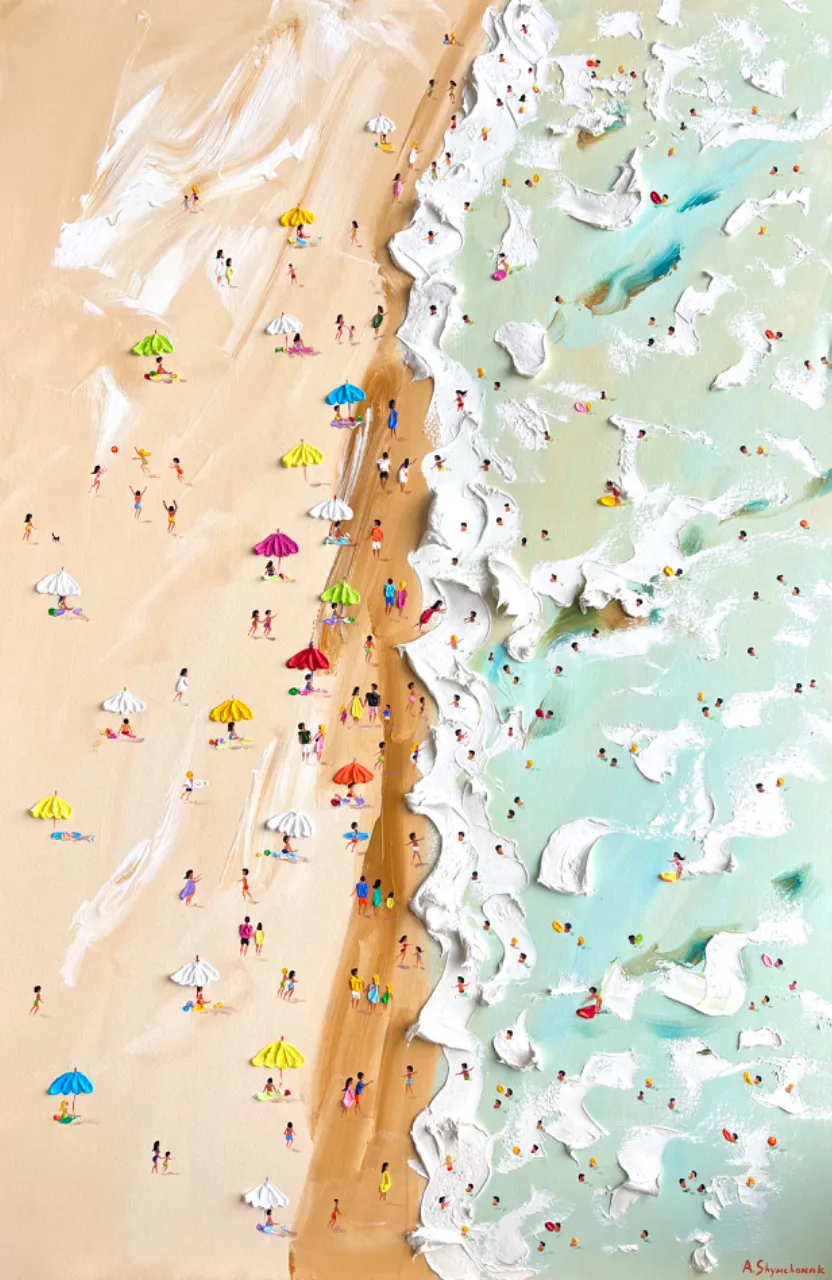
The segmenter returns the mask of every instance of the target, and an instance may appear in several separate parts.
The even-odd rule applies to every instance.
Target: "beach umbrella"
[[[369,769],[354,760],[334,773],[333,780],[337,785],[354,785],[367,783],[373,780],[374,775]]]
[[[362,389],[352,384],[345,382],[332,390],[325,398],[325,402],[331,406],[351,405],[366,400],[366,395]]]
[[[47,1093],[51,1095],[72,1096],[72,1109],[74,1115],[75,1109],[75,1097],[81,1094],[91,1094],[94,1090],[92,1083],[85,1075],[74,1068],[72,1071],[66,1072],[57,1077],[48,1088]]]
[[[38,593],[59,596],[80,595],[81,590],[79,585],[62,567],[58,573],[48,575],[37,583],[35,589]]]
[[[211,982],[217,981],[219,977],[218,971],[206,961],[200,959],[197,954],[194,961],[186,964],[169,976],[176,985],[201,988]]]
[[[278,563],[284,558],[297,553],[299,549],[297,543],[278,529],[254,546],[254,554],[278,558]]]
[[[307,466],[321,464],[324,459],[323,453],[314,446],[302,440],[299,444],[290,449],[281,459],[283,466],[289,468],[303,468],[304,480],[308,480],[307,473]]]
[[[251,1061],[251,1065],[258,1067],[265,1067],[279,1070],[281,1081],[283,1070],[300,1068],[304,1065],[305,1059],[302,1053],[294,1046],[288,1043],[281,1037],[278,1042],[273,1042],[260,1051]]]
[[[253,719],[253,713],[247,705],[235,698],[231,698],[215,707],[209,714],[209,720],[226,724]]]
[[[264,1183],[244,1195],[243,1199],[250,1206],[264,1210],[286,1207],[290,1201],[278,1188],[271,1184],[267,1176]]]
[[[283,312],[281,312],[280,316],[269,323],[266,327],[265,332],[270,335],[275,335],[300,332],[303,327],[301,321],[294,317]]]
[[[378,115],[366,123],[365,130],[372,133],[383,134],[393,133],[396,129],[396,125],[390,118],[383,115]]]
[[[344,580],[338,583],[321,593],[321,600],[328,603],[344,605],[354,605],[360,603],[361,595]]]
[[[102,704],[104,710],[117,714],[126,715],[138,714],[146,711],[146,703],[132,694],[124,687],[122,691],[105,700]]]
[[[315,223],[315,215],[310,211],[302,208],[298,205],[279,216],[279,225],[296,228]]]
[[[351,519],[354,513],[347,503],[337,497],[333,497],[310,509],[308,514],[314,518],[325,519],[330,521],[347,520]]]
[[[291,669],[303,669],[311,671],[322,670],[328,670],[330,666],[329,659],[310,641],[308,646],[295,654],[287,660],[286,666]]]
[[[41,800],[29,810],[31,816],[44,820],[53,820],[53,825],[59,820],[67,820],[73,814],[73,808],[70,803],[60,797],[57,792]]]
[[[268,829],[296,837],[310,837],[313,833],[313,825],[309,818],[301,812],[290,810],[268,819],[265,824]]]
[[[141,356],[154,356],[173,353],[174,347],[170,339],[164,335],[155,331],[152,335],[146,336],[132,347],[132,353]]]

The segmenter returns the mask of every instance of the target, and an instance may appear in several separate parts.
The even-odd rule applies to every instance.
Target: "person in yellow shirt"
[[[358,1010],[360,1006],[361,996],[364,988],[363,979],[358,973],[357,968],[353,968],[350,972],[349,982],[351,1003],[354,1009]]]
[[[379,1201],[386,1201],[387,1195],[392,1186],[392,1181],[391,1176],[388,1171],[388,1162],[384,1162],[381,1167],[381,1173],[379,1187]]]

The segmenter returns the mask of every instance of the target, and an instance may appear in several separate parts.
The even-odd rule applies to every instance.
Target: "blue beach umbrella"
[[[76,1069],[57,1076],[46,1092],[50,1095],[59,1095],[66,1096],[73,1095],[73,1114],[75,1109],[75,1096],[82,1094],[91,1094],[94,1090],[93,1084],[88,1077]]]
[[[366,400],[365,392],[361,389],[353,384],[346,382],[337,387],[326,396],[326,403],[331,406],[351,405]]]

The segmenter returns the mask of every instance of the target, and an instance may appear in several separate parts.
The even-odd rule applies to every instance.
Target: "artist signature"
[[[819,1264],[811,1266],[802,1266],[791,1263],[784,1265],[772,1265],[763,1259],[757,1259],[755,1263],[746,1258],[742,1270],[743,1274],[750,1274],[758,1276],[801,1275],[818,1275],[822,1276],[826,1274],[824,1267]]]

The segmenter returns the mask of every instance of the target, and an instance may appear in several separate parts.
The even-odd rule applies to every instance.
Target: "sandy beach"
[[[95,4],[36,24],[15,6],[5,15],[7,36],[26,75],[6,69],[0,148],[7,169],[27,173],[26,202],[6,189],[8,241],[4,382],[7,495],[2,508],[6,543],[13,548],[3,629],[7,671],[16,673],[5,708],[17,742],[3,783],[14,864],[7,869],[7,926],[2,945],[15,1029],[2,1056],[13,1102],[4,1253],[9,1276],[162,1276],[184,1278],[288,1274],[290,1242],[263,1238],[241,1196],[268,1176],[288,1197],[294,1274],[306,1278],[352,1264],[367,1274],[392,1275],[410,1256],[403,1233],[415,1224],[421,1180],[407,1170],[410,1119],[430,1098],[435,1052],[420,1043],[406,1053],[420,1073],[414,1099],[404,1099],[404,1032],[427,994],[424,973],[393,969],[396,939],[424,940],[406,907],[417,881],[401,796],[409,788],[411,743],[426,733],[405,721],[404,661],[389,647],[415,634],[418,582],[402,619],[386,625],[368,545],[337,555],[307,510],[338,489],[347,434],[331,429],[323,395],[343,380],[364,383],[376,418],[353,485],[353,530],[364,541],[376,495],[384,404],[398,395],[404,438],[392,455],[425,452],[420,430],[428,389],[408,387],[393,334],[408,282],[381,265],[384,241],[408,216],[403,204],[390,206],[395,168],[403,168],[413,129],[434,148],[445,123],[445,103],[423,101],[428,76],[461,78],[470,51],[442,47],[445,18],[437,9],[413,17],[357,4],[350,13],[258,5],[243,18],[212,0],[192,20],[147,4],[141,14]],[[333,809],[331,773],[354,756],[372,769],[380,736],[364,727],[340,728],[336,712],[352,685],[364,681],[363,633],[373,630],[384,699],[394,706],[385,775],[365,789],[372,838],[361,859],[343,850],[352,811]],[[331,693],[290,699],[289,655],[321,635],[319,592],[345,570],[364,597],[353,634],[326,644],[335,674],[316,682]],[[425,493],[416,469],[408,493],[384,497],[385,554],[398,578],[420,537]],[[258,1049],[284,1035],[306,1057],[288,1098],[270,1106],[253,1100],[267,1073],[248,1064]],[[394,985],[394,1006],[346,1026],[346,974],[358,946],[361,967]],[[294,866],[256,855],[281,843],[264,822],[280,810],[310,814],[316,831]],[[168,976],[198,954],[220,971],[210,999],[223,1010],[197,1016]],[[361,936],[351,893],[360,867],[395,889],[396,909]],[[52,1078],[76,1067],[95,1083],[68,1133],[50,1120],[56,1101],[45,1095]],[[143,376],[152,362],[129,354],[153,329],[172,335],[180,382],[155,386]],[[37,581],[64,567],[80,585],[85,620],[49,616]],[[280,527],[301,545],[284,567],[294,582],[264,581],[253,544]],[[242,727],[250,746],[216,751],[211,708],[233,696],[254,710]],[[285,309],[303,322],[303,340],[324,353],[319,359],[277,356],[264,325]],[[95,842],[56,842],[26,811],[56,789],[74,808],[65,825]],[[374,1082],[365,1115],[339,1123],[338,1093],[357,1053]],[[111,741],[101,735],[119,724],[100,704],[126,686],[148,709],[131,720],[143,741]],[[314,210],[318,249],[289,248],[276,217],[297,202]],[[397,118],[396,153],[382,156],[362,125],[381,108]],[[327,726],[323,765],[301,763],[295,722]],[[304,437],[325,454],[308,476],[278,463]],[[266,933],[262,957],[238,956],[238,925],[248,914]],[[329,1199],[348,1185],[343,1233],[326,1235]],[[395,1187],[380,1223],[377,1202],[378,1165],[390,1159]],[[252,609],[276,615],[272,640],[247,635]],[[233,288],[216,284],[215,250],[234,256]],[[298,971],[296,999],[275,999],[282,967]],[[173,1154],[166,1178],[151,1174],[153,1141]],[[335,314],[356,325],[356,346],[334,342]],[[193,907],[178,901],[186,869],[200,877]],[[380,343],[368,325],[380,301],[388,312]],[[201,193],[198,213],[182,208],[182,193],[195,182]],[[208,784],[181,800],[187,771]],[[28,1017],[32,987],[42,985],[43,1009]],[[241,868],[248,867],[253,903],[241,898]],[[189,688],[173,702],[180,668],[188,667]],[[131,490],[145,489],[143,510],[135,520]],[[476,42],[479,10],[459,39]],[[33,512],[31,541],[21,541],[24,512]],[[286,1152],[282,1134],[290,1118],[298,1135]],[[99,491],[89,492],[92,469],[105,467]],[[170,536],[163,504],[178,503]],[[367,1250],[378,1250],[379,1267],[367,1273]],[[350,245],[349,221],[359,221],[358,245]],[[146,475],[132,454],[150,451]],[[49,80],[49,105],[33,86]]]

